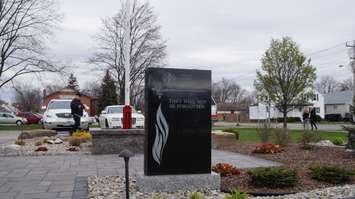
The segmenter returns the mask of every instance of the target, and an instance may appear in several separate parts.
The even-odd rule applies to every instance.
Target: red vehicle
[[[17,116],[22,117],[27,119],[27,124],[37,124],[41,121],[42,117],[41,115],[37,113],[27,112],[19,112],[17,115]]]

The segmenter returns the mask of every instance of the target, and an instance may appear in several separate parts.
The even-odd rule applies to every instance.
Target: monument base
[[[166,175],[152,176],[138,175],[136,180],[136,184],[139,191],[144,193],[159,192],[166,192],[189,191],[199,191],[205,189],[216,190],[220,191],[220,175],[215,173],[209,174],[203,174],[181,175]]]

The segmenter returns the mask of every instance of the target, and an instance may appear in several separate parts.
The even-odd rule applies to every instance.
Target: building
[[[230,103],[219,103],[221,104],[217,104],[217,115],[222,119],[225,121],[230,122],[249,122],[248,108],[244,108],[240,107],[236,104]]]
[[[65,89],[60,90],[52,93],[48,95],[46,95],[46,91],[44,89],[43,96],[44,94],[42,105],[42,109],[44,110],[46,109],[49,102],[53,99],[72,99],[75,97],[75,93],[76,93],[74,90],[65,88]],[[85,105],[84,106],[88,108],[88,113],[90,116],[94,116],[96,113],[97,102],[97,98],[88,96],[83,94],[80,98],[81,102]]]
[[[309,100],[308,104],[298,105],[294,105],[291,111],[287,113],[287,117],[295,117],[302,118],[303,111],[304,107],[314,107],[316,110],[317,115],[319,115],[324,120],[325,116],[324,96],[320,93],[316,91],[313,97]],[[259,103],[257,104],[249,107],[249,119],[252,120],[264,120],[268,119],[269,115],[270,114],[270,118],[272,119],[281,118],[283,117],[283,113],[278,110],[274,105],[268,105],[263,103]],[[270,109],[270,113],[269,112]]]
[[[342,118],[351,118],[350,110],[350,106],[352,103],[353,94],[351,90],[347,91],[339,91],[325,95],[325,114],[328,115],[333,114],[337,114],[341,115]]]

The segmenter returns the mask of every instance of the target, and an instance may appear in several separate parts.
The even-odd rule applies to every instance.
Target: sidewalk
[[[95,175],[103,176],[112,175],[124,175],[124,161],[116,155],[69,155],[67,156],[51,156],[29,157],[0,157],[0,199],[39,199],[37,198],[77,199],[86,198],[87,194],[87,177]],[[240,168],[248,168],[266,166],[275,166],[279,165],[278,163],[235,153],[215,150],[212,150],[212,160],[213,164],[220,162],[230,163]],[[130,175],[143,174],[143,154],[134,156],[130,161]]]

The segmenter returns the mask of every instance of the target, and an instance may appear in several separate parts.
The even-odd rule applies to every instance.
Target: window
[[[318,107],[315,108],[316,112],[316,113],[320,113],[320,108]]]
[[[319,101],[319,95],[317,94],[316,93],[313,97],[313,101]]]

